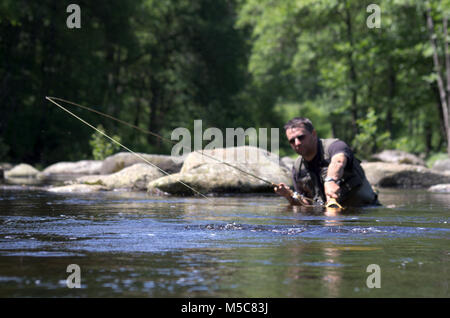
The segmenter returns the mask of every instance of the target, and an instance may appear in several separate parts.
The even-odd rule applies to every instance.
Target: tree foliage
[[[331,126],[332,135],[348,141],[358,150],[368,146],[359,144],[370,134],[366,130],[368,121],[377,134],[389,133],[391,145],[405,137],[416,140],[408,150],[418,152],[441,148],[445,141],[439,126],[440,118],[439,103],[436,99],[436,88],[430,56],[424,9],[421,1],[378,1],[381,11],[381,28],[368,28],[367,23],[370,14],[365,10],[373,1],[338,1],[334,0],[300,1],[281,0],[277,1],[246,0],[241,2],[238,26],[252,28],[252,52],[249,62],[249,69],[259,86],[272,87],[283,102],[297,102],[301,111],[304,105],[315,104]],[[435,9],[437,15],[445,9],[444,5]],[[305,108],[301,115],[308,117],[311,113]],[[374,141],[371,150],[377,150],[378,143]]]
[[[66,28],[66,9],[71,1],[52,1],[2,0],[0,7],[0,160],[38,162],[44,165],[63,160],[78,160],[93,157],[89,142],[92,130],[45,101],[45,96],[55,96],[86,105],[168,138],[175,127],[193,128],[193,120],[202,118],[205,127],[282,127],[288,114],[311,117],[320,135],[338,137],[348,142],[364,156],[387,147],[404,147],[407,151],[433,153],[443,151],[446,145],[442,114],[426,23],[424,2],[417,0],[381,0],[377,2],[381,10],[381,29],[367,27],[369,0],[202,0],[192,1],[120,0],[78,1],[82,15],[82,29]],[[172,145],[81,109],[71,108],[75,113],[95,126],[102,125],[108,135],[120,135],[122,142],[135,151],[169,153]],[[439,22],[449,10],[449,1],[430,1],[432,18]],[[442,25],[436,22],[436,35],[440,43],[445,40]],[[438,52],[443,61],[444,51],[442,45]]]

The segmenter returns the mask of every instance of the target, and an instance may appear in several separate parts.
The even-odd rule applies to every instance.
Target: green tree
[[[423,8],[420,1],[381,1],[377,3],[381,9],[381,29],[369,28],[366,23],[369,13],[365,10],[372,1],[345,0],[291,1],[286,0],[272,1],[242,0],[240,4],[237,27],[250,28],[252,51],[249,61],[249,70],[256,85],[271,92],[275,98],[274,107],[276,103],[298,103],[300,112],[305,109],[303,105],[315,104],[330,125],[331,135],[338,137],[358,147],[356,138],[367,133],[360,130],[369,127],[363,123],[368,114],[376,114],[377,130],[387,131],[392,140],[387,145],[395,145],[394,140],[414,139],[409,151],[432,151],[442,147],[440,126],[432,124],[439,121],[439,109],[436,105],[436,85],[426,80],[430,73],[431,55],[425,54],[429,47]],[[378,147],[369,147],[374,150]]]
[[[14,161],[40,162],[44,165],[61,160],[77,160],[90,156],[91,150],[87,142],[93,131],[46,101],[44,96],[56,96],[88,106],[162,135],[167,138],[173,128],[180,126],[191,127],[194,119],[202,118],[209,126],[228,127],[253,121],[255,108],[240,106],[253,98],[244,90],[247,81],[246,60],[248,55],[244,31],[235,29],[235,5],[233,0],[202,1],[108,0],[81,3],[82,29],[67,29],[66,24],[68,1],[43,0],[38,3],[22,0],[4,0],[0,5],[0,129],[0,135],[9,147],[8,156]],[[102,124],[108,132],[120,135],[126,145],[138,151],[165,153],[172,147],[151,136],[147,137],[107,119],[85,111],[70,107],[82,118],[95,125]]]

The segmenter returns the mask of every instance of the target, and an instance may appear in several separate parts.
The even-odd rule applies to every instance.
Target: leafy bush
[[[378,117],[373,109],[369,109],[369,111],[366,118],[357,120],[360,132],[355,138],[354,143],[354,148],[359,157],[368,158],[372,154],[380,149],[388,149],[392,147],[392,143],[390,139],[390,134],[387,132],[380,133],[377,124]]]
[[[433,154],[427,158],[426,163],[427,167],[432,168],[435,162],[438,160],[448,159],[449,157],[447,153],[436,153],[434,154]]]
[[[118,151],[120,148],[120,146],[114,143],[99,133],[95,131],[91,136],[89,143],[91,147],[94,160],[102,160]],[[121,142],[121,137],[115,135],[111,137],[116,141]],[[104,133],[105,131],[102,125],[100,125],[96,128]]]

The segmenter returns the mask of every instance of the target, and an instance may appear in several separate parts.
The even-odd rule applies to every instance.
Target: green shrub
[[[428,168],[432,168],[432,167],[437,160],[448,159],[449,157],[447,153],[436,153],[429,156],[426,161],[426,164]]]
[[[98,132],[94,132],[91,136],[89,143],[91,147],[94,160],[102,160],[118,151],[120,148],[120,146],[114,143]],[[115,134],[112,138],[117,141],[121,143],[121,138]],[[96,128],[104,133],[106,133],[102,125],[100,125]]]
[[[378,117],[375,112],[374,109],[370,109],[365,118],[357,120],[360,132],[355,138],[353,143],[353,147],[359,157],[364,158],[368,158],[372,154],[377,151],[381,149],[388,149],[392,147],[392,143],[390,139],[390,134],[387,132],[380,133],[377,125]]]

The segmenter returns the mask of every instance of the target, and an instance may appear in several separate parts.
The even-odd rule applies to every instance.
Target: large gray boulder
[[[433,170],[442,171],[450,171],[450,158],[446,158],[448,159],[442,159],[438,160],[434,163],[432,168]]]
[[[284,165],[284,166],[290,170],[292,170],[293,165],[294,167],[295,159],[291,158],[292,157],[284,156],[286,157],[282,157],[281,160],[280,164]]]
[[[14,166],[11,170],[5,171],[4,174],[6,178],[19,178],[34,177],[38,175],[39,171],[30,165],[26,164],[21,164]]]
[[[134,154],[127,152],[121,152],[106,158],[103,162],[100,170],[100,174],[105,175],[114,173],[122,169],[133,165],[137,163],[144,163],[146,162]],[[158,167],[168,173],[174,173],[179,172],[183,164],[183,159],[180,157],[176,157],[165,155],[161,155],[138,153],[142,157]]]
[[[392,187],[415,188],[427,188],[433,185],[445,183],[450,183],[450,175],[443,173],[421,166],[405,164],[400,164],[377,162],[368,162],[361,164],[371,185],[382,187]]]
[[[428,189],[429,192],[444,193],[450,193],[450,183],[448,184],[440,184],[432,186]]]
[[[190,195],[194,192],[178,181],[185,183],[196,190],[202,193],[233,193],[274,192],[270,184],[236,169],[228,165],[232,165],[240,169],[270,182],[277,183],[283,182],[289,185],[292,185],[289,169],[279,164],[279,160],[278,156],[259,148],[244,146],[243,147],[225,148],[204,151],[205,156],[198,152],[190,153],[186,158],[180,173],[175,174],[158,179],[153,181],[148,184],[148,190],[152,191],[156,189],[172,194]],[[210,157],[213,157],[219,160],[210,159]],[[220,162],[225,161],[227,164]]]
[[[144,163],[138,163],[110,175],[95,175],[79,177],[72,183],[91,185],[99,185],[104,187],[109,190],[116,189],[128,189],[140,191],[146,191],[148,182],[160,178],[165,175],[154,167]]]
[[[405,164],[415,165],[426,166],[425,161],[413,154],[406,152],[398,150],[385,150],[380,153],[371,156],[371,161],[379,161],[388,163]]]
[[[103,162],[99,160],[83,160],[75,162],[60,162],[49,166],[40,173],[44,176],[57,175],[70,175],[74,174],[85,175],[89,175],[100,174],[100,170],[102,166]]]

